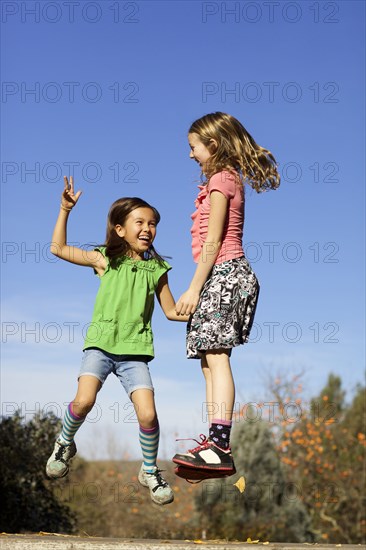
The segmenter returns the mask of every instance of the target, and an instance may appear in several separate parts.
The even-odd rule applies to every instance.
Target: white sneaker
[[[49,478],[61,478],[67,475],[69,471],[68,463],[72,457],[76,454],[77,450],[75,443],[73,441],[71,444],[67,445],[62,444],[59,440],[56,440],[53,452],[47,462],[46,468],[46,472]]]
[[[145,471],[142,464],[140,471],[138,475],[138,480],[142,486],[149,488],[150,492],[151,499],[156,503],[160,505],[168,504],[174,501],[174,494],[168,483],[166,481],[161,475],[161,470],[155,466],[154,471],[151,473]]]

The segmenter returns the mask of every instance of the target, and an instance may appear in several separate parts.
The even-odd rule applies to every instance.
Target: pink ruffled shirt
[[[222,171],[212,176],[207,184],[203,186],[198,186],[200,191],[195,202],[196,210],[191,216],[193,223],[191,230],[192,240],[192,252],[195,263],[198,263],[203,244],[207,238],[209,216],[210,212],[210,195],[212,191],[220,191],[228,200],[228,213],[224,229],[221,248],[214,264],[219,264],[225,261],[240,257],[244,255],[242,243],[243,236],[244,216],[244,188],[237,175],[227,171]]]

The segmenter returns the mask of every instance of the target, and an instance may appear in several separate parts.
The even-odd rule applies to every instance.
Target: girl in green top
[[[65,178],[60,210],[53,233],[51,248],[53,254],[74,264],[91,267],[100,279],[100,285],[94,307],[93,317],[86,336],[82,364],[79,376],[76,396],[66,409],[62,430],[56,441],[53,452],[47,463],[46,470],[48,476],[52,478],[64,477],[69,471],[68,461],[77,453],[73,438],[95,403],[97,394],[111,371],[118,377],[133,403],[139,424],[139,437],[143,457],[143,461],[138,477],[140,484],[149,488],[152,500],[159,504],[167,504],[174,500],[173,492],[162,476],[156,464],[159,440],[159,425],[155,405],[153,388],[148,363],[154,356],[151,322],[155,294],[167,318],[171,320],[188,321],[188,315],[176,315],[175,303],[169,287],[167,273],[172,268],[156,252],[153,245],[160,216],[157,210],[139,198],[121,198],[114,202],[109,211],[105,244],[90,252],[67,244],[66,233],[68,217],[81,195],[81,191],[74,192],[73,177]]]

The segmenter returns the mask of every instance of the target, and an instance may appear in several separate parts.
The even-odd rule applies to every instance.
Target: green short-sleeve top
[[[151,322],[154,306],[154,296],[160,277],[172,268],[167,262],[159,263],[156,259],[140,260],[134,260],[127,256],[120,257],[113,268],[108,258],[105,254],[105,246],[97,249],[106,257],[107,265],[105,272],[100,278],[100,286],[97,294],[91,323],[88,328],[84,344],[84,350],[92,347],[96,347],[110,353],[121,355],[146,355],[152,359],[154,356],[153,337]]]

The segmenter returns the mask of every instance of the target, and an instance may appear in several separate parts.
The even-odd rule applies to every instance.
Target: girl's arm
[[[156,295],[160,305],[164,313],[169,320],[178,321],[182,321],[187,322],[189,319],[189,315],[177,315],[175,308],[175,302],[169,287],[168,278],[167,272],[160,277],[158,286],[156,291]]]
[[[104,273],[106,266],[106,260],[100,252],[96,251],[88,251],[75,247],[67,245],[67,223],[70,212],[77,202],[81,194],[81,191],[74,193],[73,177],[70,177],[70,185],[66,176],[64,178],[64,190],[61,199],[61,204],[59,214],[54,228],[50,250],[56,256],[72,263],[79,265],[93,267],[100,276]]]
[[[219,191],[213,191],[210,195],[210,210],[207,236],[202,248],[198,264],[194,275],[188,290],[181,296],[176,305],[176,312],[178,315],[183,314],[192,314],[195,310],[199,300],[199,296],[203,286],[207,279],[214,265],[222,244],[222,237],[224,230],[228,206],[228,199]]]

